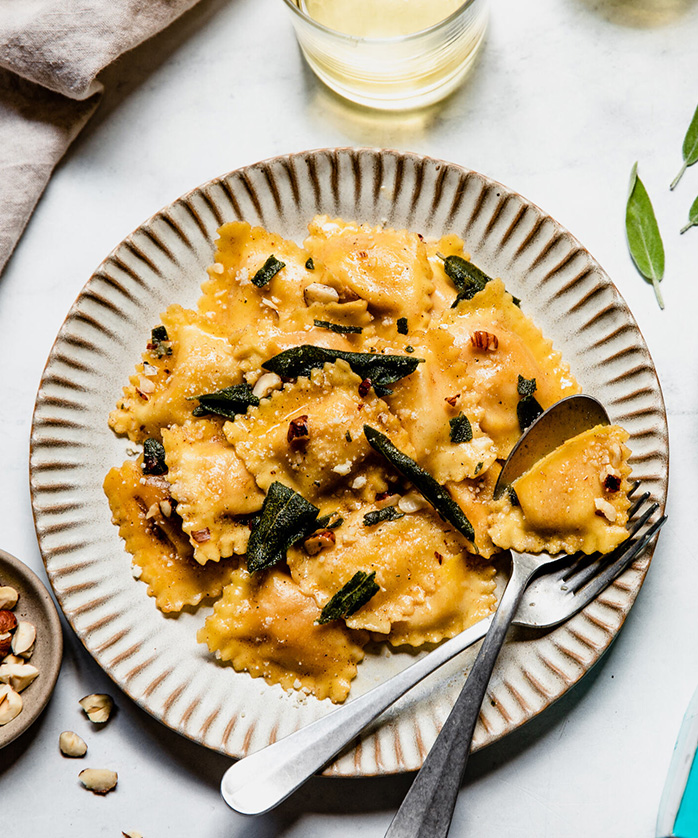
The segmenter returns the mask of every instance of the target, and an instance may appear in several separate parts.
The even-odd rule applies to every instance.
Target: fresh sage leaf
[[[462,509],[453,499],[447,490],[436,481],[434,477],[421,467],[410,457],[395,447],[388,437],[368,425],[364,425],[364,432],[370,445],[379,453],[404,477],[411,482],[420,493],[434,508],[441,517],[449,522],[471,542],[477,551],[474,543],[475,535],[474,529]]]
[[[161,442],[153,438],[149,438],[145,440],[143,448],[143,460],[142,469],[144,474],[153,475],[161,475],[167,473],[168,469],[165,459],[165,449]]]
[[[322,368],[325,363],[333,363],[340,359],[346,361],[354,372],[361,377],[362,381],[369,379],[377,395],[382,396],[392,393],[389,385],[414,372],[419,363],[424,363],[424,359],[412,358],[406,356],[375,353],[360,353],[329,349],[308,344],[288,349],[271,358],[262,365],[264,369],[274,372],[283,378],[308,377],[313,369]]]
[[[260,400],[253,392],[248,384],[244,383],[231,386],[212,393],[199,395],[187,398],[198,400],[200,404],[193,410],[193,416],[198,417],[214,414],[233,420],[237,415],[246,413],[249,406],[259,406]]]
[[[459,415],[449,420],[450,428],[450,441],[457,444],[470,442],[473,438],[473,433],[471,424],[468,418],[462,412]]]
[[[683,164],[678,174],[669,186],[672,191],[679,182],[687,168],[698,161],[698,107],[697,107],[685,136],[682,147]]]
[[[288,549],[295,543],[315,531],[319,509],[293,490],[276,480],[270,487],[264,501],[260,515],[251,531],[247,551],[247,567],[250,574],[272,566],[284,560]]]
[[[645,188],[637,173],[637,163],[635,163],[631,171],[630,188],[626,210],[626,232],[629,249],[633,260],[638,270],[646,280],[652,284],[660,309],[665,308],[659,285],[664,276],[665,257],[663,244],[651,201]]]
[[[286,266],[285,263],[279,260],[272,254],[269,257],[264,264],[255,274],[251,279],[251,282],[258,287],[265,287],[277,273]]]
[[[394,521],[404,517],[405,513],[398,510],[396,506],[392,505],[378,510],[374,510],[365,514],[363,518],[363,522],[365,526],[370,526],[387,521]]]
[[[364,328],[357,326],[347,326],[339,324],[335,324],[328,321],[314,319],[314,325],[319,328],[323,328],[339,334],[361,334]]]
[[[689,210],[689,223],[683,227],[680,231],[681,235],[684,233],[693,226],[698,226],[698,196],[694,201]]]
[[[345,617],[351,616],[370,600],[381,589],[375,581],[375,571],[369,574],[362,571],[357,571],[349,582],[344,585],[325,605],[317,622],[323,624]]]

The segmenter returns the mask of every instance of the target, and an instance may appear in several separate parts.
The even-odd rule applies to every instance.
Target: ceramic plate
[[[36,639],[33,652],[28,662],[40,670],[36,680],[22,691],[23,708],[19,715],[6,725],[0,727],[0,749],[12,742],[31,726],[41,713],[51,697],[61,666],[63,642],[60,620],[53,601],[40,579],[22,561],[0,549],[0,586],[12,586],[19,594],[19,600],[13,611],[18,621],[28,621],[36,627]]]
[[[212,262],[217,227],[240,218],[301,242],[309,220],[318,213],[414,230],[430,236],[451,232],[463,237],[475,263],[491,275],[501,277],[568,362],[585,391],[602,400],[612,418],[630,431],[634,473],[664,506],[669,450],[663,399],[650,355],[633,317],[608,276],[572,235],[528,200],[487,177],[442,161],[390,151],[340,149],[315,151],[275,158],[231,173],[197,188],[149,219],[110,254],[87,283],[67,317],[49,357],[37,400],[32,436],[31,485],[37,532],[48,574],[68,621],[99,664],[137,703],[169,727],[211,748],[237,757],[258,749],[332,710],[334,705],[292,693],[217,664],[194,638],[209,609],[165,619],[131,575],[130,560],[120,540],[101,487],[106,470],[126,459],[127,442],[110,432],[106,420],[160,312],[173,302],[194,307],[206,265]],[[516,637],[503,649],[475,737],[476,748],[493,741],[532,718],[571,687],[596,662],[620,628],[642,583],[650,558],[649,552],[590,607],[560,628],[539,637]],[[356,747],[327,769],[331,775],[374,775],[418,768],[448,713],[475,654],[466,653],[403,697]],[[351,693],[355,696],[412,662],[412,655],[385,649],[363,662]]]

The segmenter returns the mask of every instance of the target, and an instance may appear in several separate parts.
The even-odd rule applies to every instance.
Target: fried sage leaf
[[[277,273],[286,266],[285,263],[279,260],[272,254],[269,257],[264,264],[255,274],[251,279],[251,282],[258,287],[265,287]]]
[[[669,186],[672,191],[679,182],[687,168],[698,161],[698,107],[697,107],[685,136],[682,147],[683,164],[678,174]]]
[[[370,526],[387,521],[394,521],[404,517],[405,513],[400,511],[394,506],[387,506],[383,508],[366,513],[363,518],[363,522],[365,526]]]
[[[470,300],[492,279],[475,265],[462,257],[455,255],[444,257],[438,254],[444,261],[444,271],[454,284],[458,292],[451,308],[456,307],[461,300]]]
[[[689,223],[684,226],[680,231],[681,235],[684,233],[693,226],[698,226],[698,196],[694,201],[689,210]]]
[[[473,433],[471,424],[468,418],[462,412],[459,415],[449,420],[450,428],[450,441],[457,444],[470,442],[473,438]]]
[[[535,398],[534,394],[537,388],[536,378],[526,379],[519,374],[517,385],[517,391],[521,398],[517,406],[517,416],[520,428],[523,433],[543,412],[543,408]]]
[[[312,257],[309,257],[306,262],[305,264],[305,268],[310,271],[314,270],[315,266]]]
[[[475,534],[474,529],[463,511],[453,499],[447,490],[436,481],[433,476],[423,469],[410,457],[395,447],[388,437],[368,425],[364,425],[364,432],[370,445],[387,460],[401,475],[411,482],[414,486],[433,507],[439,515],[450,523],[470,541],[474,544]]]
[[[317,327],[326,329],[339,334],[361,334],[364,328],[357,326],[349,326],[331,323],[332,322],[315,319],[313,324]]]
[[[408,321],[406,317],[399,317],[396,322],[398,334],[404,335],[408,335]]]
[[[264,501],[260,515],[251,532],[247,550],[247,566],[250,573],[273,566],[285,559],[288,548],[301,539],[315,531],[319,509],[293,490],[276,480],[270,487]]]
[[[172,355],[173,351],[171,346],[170,341],[166,328],[161,325],[154,327],[151,331],[151,340],[146,347],[156,355],[156,357],[161,358],[167,355]]]
[[[333,363],[340,359],[346,361],[354,372],[363,380],[370,379],[377,395],[382,396],[392,393],[389,385],[414,372],[419,363],[423,363],[425,359],[413,358],[401,355],[393,355],[374,353],[359,353],[330,349],[307,344],[285,350],[267,361],[262,365],[264,369],[274,372],[283,378],[293,378],[301,376],[309,376],[313,369],[322,368],[325,363]]]
[[[375,581],[375,571],[369,574],[362,571],[358,571],[325,605],[317,622],[323,624],[345,617],[351,616],[370,600],[381,589]]]
[[[149,438],[145,440],[143,448],[143,460],[142,469],[144,474],[153,475],[161,475],[167,473],[168,469],[165,459],[165,449],[161,442],[153,438]]]
[[[338,513],[332,513],[319,517],[316,522],[316,527],[318,530],[327,529],[333,529],[337,528],[343,524],[344,518],[340,516],[335,517]]]
[[[659,286],[664,274],[665,257],[663,244],[653,208],[648,194],[637,173],[637,163],[635,163],[631,172],[630,187],[626,210],[626,232],[629,249],[633,260],[638,270],[646,280],[652,284],[658,304],[662,310],[664,305]]]
[[[193,416],[198,417],[214,414],[233,420],[237,415],[245,413],[249,406],[259,406],[260,400],[253,392],[248,384],[244,383],[231,386],[212,393],[188,397],[199,401],[199,405],[193,410]]]

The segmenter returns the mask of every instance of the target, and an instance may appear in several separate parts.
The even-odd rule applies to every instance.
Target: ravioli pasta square
[[[148,595],[154,597],[157,607],[165,613],[181,611],[185,606],[195,606],[205,599],[219,596],[223,588],[230,580],[234,565],[225,562],[203,568],[194,560],[192,548],[179,528],[167,480],[161,477],[143,477],[140,467],[133,461],[126,461],[121,467],[111,469],[105,479],[104,488],[109,500],[114,522],[119,528],[119,533],[124,540],[127,551],[131,553],[138,579],[147,585]]]
[[[443,321],[453,336],[470,374],[483,411],[482,430],[494,440],[498,457],[506,458],[521,434],[517,411],[520,395],[517,389],[518,377],[536,381],[535,397],[544,410],[565,396],[580,392],[580,388],[560,354],[515,303],[500,279],[494,279],[471,299],[462,301],[445,315]]]
[[[314,597],[321,608],[359,571],[369,574],[375,572],[375,580],[381,589],[368,603],[346,619],[347,626],[387,634],[393,622],[406,619],[436,588],[440,562],[456,553],[445,526],[431,509],[426,508],[393,520],[367,525],[364,516],[374,508],[363,506],[357,510],[345,513],[344,522],[335,532],[335,542],[316,555],[308,555],[304,547],[296,547],[289,551],[288,562],[293,577],[305,593]]]
[[[407,435],[384,401],[371,392],[360,395],[362,381],[344,360],[312,371],[310,378],[302,378],[274,393],[257,407],[224,426],[225,435],[256,480],[260,488],[266,491],[274,481],[280,481],[316,504],[326,505],[339,497],[356,491],[357,497],[372,498],[388,489],[386,469],[367,441],[363,432],[364,424],[377,425],[400,440],[402,445],[409,447]],[[296,441],[291,438],[292,424],[302,420],[307,428],[307,435]]]
[[[311,254],[323,280],[338,291],[340,299],[359,299],[365,301],[378,329],[382,331],[394,329],[398,318],[405,316],[409,329],[425,328],[429,323],[433,288],[432,273],[424,243],[418,235],[406,231],[348,223],[341,220],[321,216],[314,219],[309,226],[310,234],[305,243],[306,248]]]
[[[454,636],[489,615],[496,606],[494,567],[480,558],[463,553],[441,558],[436,576],[436,588],[414,610],[407,620],[393,622],[387,639],[391,645],[398,646],[403,645],[420,646],[426,643],[436,643]]]
[[[127,434],[133,441],[142,442],[149,437],[159,437],[161,428],[174,424],[181,424],[191,416],[193,405],[188,399],[202,393],[214,391],[241,381],[241,373],[235,367],[233,349],[228,339],[211,331],[208,323],[192,311],[173,304],[161,317],[168,338],[161,349],[156,345],[146,351],[115,409],[110,415],[109,422],[115,432]]]
[[[513,507],[508,493],[494,503],[489,534],[499,547],[534,552],[547,551],[553,554],[560,552],[609,552],[619,545],[628,535],[625,525],[630,502],[628,497],[630,468],[628,462],[630,451],[625,444],[629,434],[617,425],[595,427],[569,440],[549,454],[513,483],[518,505]]]
[[[431,240],[416,232],[318,216],[310,222],[303,246],[241,220],[222,225],[196,311],[171,304],[156,327],[109,420],[113,430],[144,446],[144,455],[110,470],[104,484],[114,520],[141,580],[161,611],[174,612],[216,600],[197,637],[220,662],[277,686],[335,702],[345,701],[369,636],[377,643],[418,648],[447,639],[492,613],[496,606],[496,556],[502,550],[609,551],[627,536],[629,469],[628,433],[617,427],[596,428],[567,442],[516,481],[514,489],[495,502],[493,493],[503,462],[521,435],[520,401],[529,397],[545,408],[580,389],[566,362],[527,314],[529,300],[518,306],[500,278],[491,279],[469,263],[464,241],[451,231]],[[196,410],[200,396],[245,383],[252,395],[226,417]],[[418,490],[424,472],[444,488],[468,521],[430,494],[440,511],[474,531],[474,543],[446,522]],[[317,368],[275,364],[285,375],[270,372],[276,355],[301,361],[304,346],[357,354]],[[393,442],[380,453],[367,442],[367,425]],[[382,380],[361,377],[355,370],[378,370]]]
[[[182,529],[189,536],[196,561],[202,564],[245,552],[250,531],[247,520],[262,507],[263,496],[244,464],[224,437],[219,420],[199,419],[186,422],[162,431],[172,497],[177,501],[177,510],[182,520]]]
[[[483,414],[466,365],[447,330],[438,328],[414,334],[410,339],[417,355],[425,360],[414,373],[393,385],[393,394],[385,399],[407,430],[418,460],[439,482],[458,481],[486,472],[497,458],[494,443],[480,428],[479,421]],[[464,422],[467,432],[465,441],[453,441],[453,422]]]
[[[344,701],[348,694],[351,682],[356,675],[358,662],[364,657],[363,648],[368,635],[349,630],[341,624],[318,625],[320,611],[312,597],[307,596],[287,574],[276,569],[251,576],[244,569],[237,570],[198,634],[198,640],[206,644],[219,660],[230,662],[236,670],[248,672],[253,677],[263,677],[269,684],[280,684],[283,688],[304,690],[320,699],[328,698],[335,703]]]

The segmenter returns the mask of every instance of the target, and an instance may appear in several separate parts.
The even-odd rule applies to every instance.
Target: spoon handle
[[[486,635],[492,618],[488,617],[459,634],[393,677],[324,717],[232,765],[226,772],[221,783],[221,794],[230,807],[243,814],[262,814],[280,803],[346,746],[371,722],[411,688],[446,662]]]
[[[456,702],[442,729],[390,826],[384,838],[446,838],[449,829],[481,706],[496,660],[523,593],[536,566],[527,561],[528,557],[512,554],[512,575],[474,665]]]

